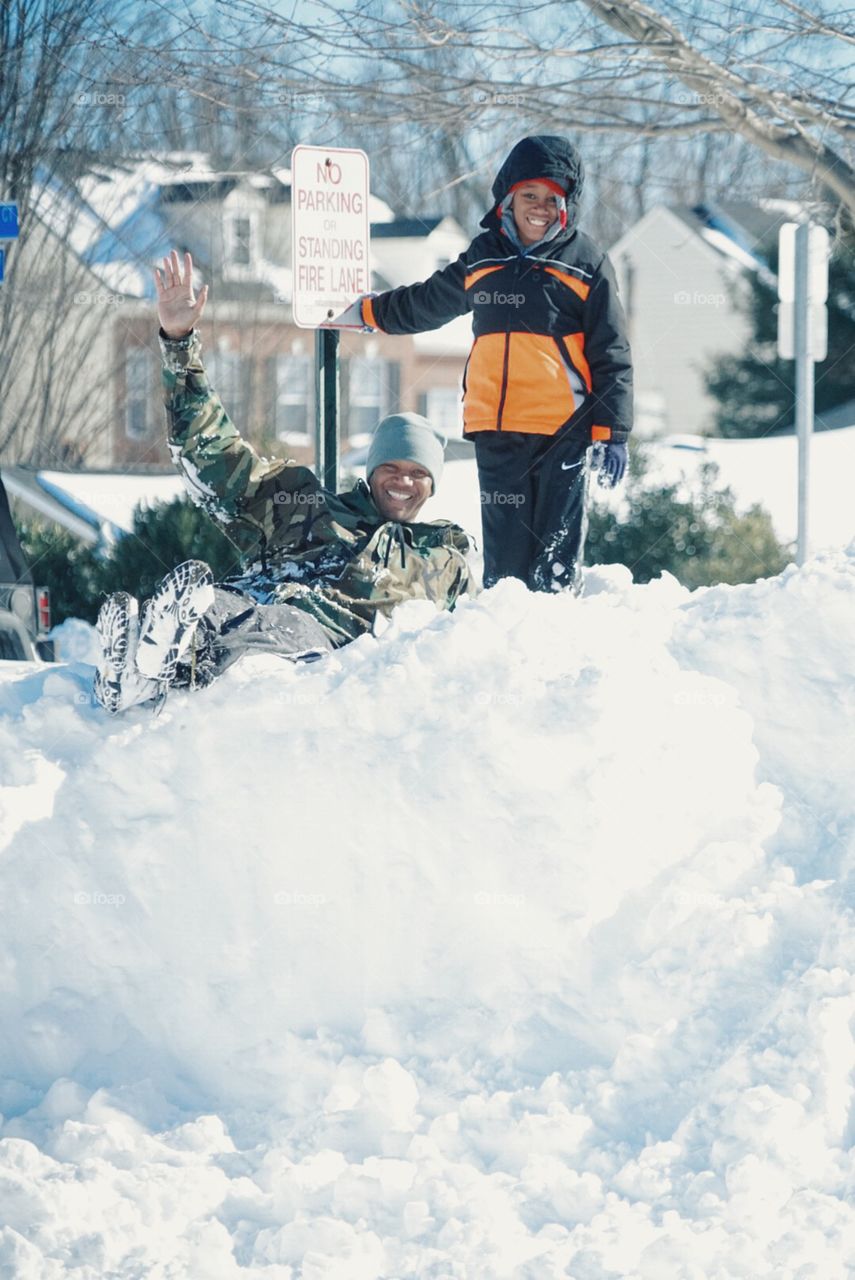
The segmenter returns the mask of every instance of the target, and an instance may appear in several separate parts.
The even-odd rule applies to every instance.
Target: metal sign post
[[[795,421],[798,440],[798,524],[796,562],[804,565],[809,550],[809,510],[810,444],[814,423],[814,362],[825,360],[827,353],[827,314],[825,305],[828,285],[828,233],[824,228],[805,222],[784,224],[779,231],[779,275],[778,352],[783,359],[795,359]]]
[[[315,337],[316,360],[315,381],[316,428],[316,474],[325,488],[337,491],[339,478],[339,331],[335,329],[317,329]]]
[[[294,321],[299,327],[316,328],[316,473],[326,488],[337,489],[339,465],[339,331],[321,327],[341,313],[358,296],[370,290],[368,199],[369,195],[369,158],[361,150],[298,145],[292,152],[292,292]]]
[[[803,565],[807,556],[808,540],[808,514],[810,447],[814,416],[814,363],[810,349],[808,292],[809,286],[809,224],[800,224],[795,239],[795,282],[796,302],[794,322],[795,350],[795,411],[798,442],[798,505],[797,564]]]

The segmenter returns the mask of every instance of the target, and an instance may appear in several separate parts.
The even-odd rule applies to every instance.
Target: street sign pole
[[[779,234],[778,291],[778,353],[781,358],[795,360],[795,421],[798,443],[797,541],[796,560],[799,565],[805,564],[809,546],[809,504],[810,450],[814,421],[815,364],[827,358],[827,313],[829,237],[826,228],[806,223],[784,223]]]
[[[335,329],[317,329],[315,336],[316,359],[315,380],[316,427],[316,474],[325,488],[337,492],[339,480],[339,331]]]
[[[814,417],[814,362],[811,348],[809,327],[810,315],[809,265],[810,253],[810,223],[803,223],[798,226],[795,236],[795,313],[794,317],[796,422],[798,441],[798,503],[797,564],[803,565],[808,555],[808,511],[810,448]]]

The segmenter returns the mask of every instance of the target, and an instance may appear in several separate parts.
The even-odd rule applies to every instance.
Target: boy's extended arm
[[[373,328],[395,335],[414,334],[439,327],[471,309],[466,287],[467,270],[463,254],[458,259],[432,274],[426,281],[398,288],[373,296],[367,296],[362,299],[362,320]]]
[[[604,255],[585,306],[585,353],[591,373],[592,388],[590,416],[592,440],[625,441],[632,428],[633,415],[631,354],[627,336],[625,315],[619,297],[616,279],[609,259]]]
[[[163,356],[163,385],[168,424],[169,449],[192,499],[222,524],[250,524],[259,535],[269,534],[274,493],[316,492],[321,486],[309,468],[259,456],[250,444],[241,437],[210,384],[202,364],[200,339],[195,330],[181,339],[170,339],[161,330],[160,339]]]

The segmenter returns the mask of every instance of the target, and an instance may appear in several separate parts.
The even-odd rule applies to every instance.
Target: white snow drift
[[[672,578],[634,587],[622,568],[590,570],[584,599],[536,597],[508,582],[446,616],[411,604],[379,640],[366,638],[312,668],[255,658],[199,694],[172,696],[159,718],[142,709],[111,722],[89,702],[89,667],[9,669],[0,690],[0,890],[3,900],[0,1188],[0,1278],[374,1280],[382,1278],[732,1280],[843,1280],[855,1265],[852,1072],[855,1067],[855,933],[849,904],[855,839],[852,714],[855,683],[855,545],[756,585],[685,592]]]

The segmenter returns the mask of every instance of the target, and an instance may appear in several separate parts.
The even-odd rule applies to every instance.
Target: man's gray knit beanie
[[[383,463],[394,461],[407,461],[424,467],[432,476],[434,493],[442,475],[446,438],[423,417],[417,414],[407,412],[388,416],[379,423],[373,435],[366,466],[366,475],[369,480],[374,470]]]

